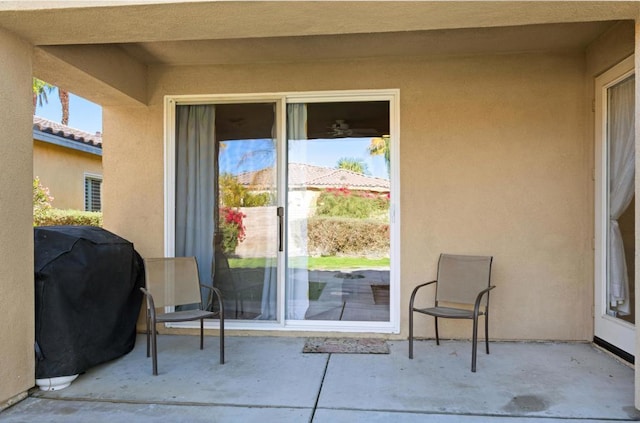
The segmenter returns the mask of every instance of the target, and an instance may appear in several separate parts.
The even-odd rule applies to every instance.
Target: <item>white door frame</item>
[[[609,211],[608,202],[608,154],[607,131],[607,90],[616,84],[634,74],[634,56],[630,56],[595,79],[595,256],[594,261],[595,265],[594,278],[595,291],[594,300],[594,336],[601,339],[631,355],[635,355],[635,342],[636,336],[635,325],[607,314],[607,255]]]
[[[277,128],[279,160],[285,160],[284,128],[286,128],[286,103],[291,102],[369,101],[379,100],[390,101],[390,134],[394,142],[391,143],[391,189],[392,195],[390,204],[391,244],[390,251],[392,266],[390,270],[390,320],[386,322],[338,322],[288,321],[284,319],[284,272],[278,272],[278,316],[276,321],[234,321],[224,322],[227,329],[250,330],[315,331],[389,333],[400,333],[400,305],[400,195],[399,142],[400,138],[399,115],[400,93],[398,89],[377,89],[375,90],[349,90],[318,92],[292,92],[212,95],[165,95],[164,189],[165,193],[164,210],[165,221],[164,244],[165,255],[169,257],[174,256],[175,236],[175,109],[177,104],[237,103],[263,101],[272,101],[278,104],[279,114]],[[279,206],[286,206],[285,190],[281,189],[286,176],[284,161],[278,164]],[[198,327],[191,322],[169,324],[166,326],[190,328]],[[205,322],[205,328],[218,328],[218,321]],[[279,252],[278,263],[280,269],[284,269],[284,256]]]

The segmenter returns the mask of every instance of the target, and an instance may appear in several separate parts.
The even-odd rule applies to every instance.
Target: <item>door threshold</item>
[[[635,357],[631,354],[604,340],[598,337],[593,337],[593,343],[616,356],[630,364],[635,364]]]

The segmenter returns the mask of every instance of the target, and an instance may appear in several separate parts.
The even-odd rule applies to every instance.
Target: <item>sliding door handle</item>
[[[282,207],[278,207],[277,209],[278,223],[278,251],[283,253],[284,249],[283,241],[284,229],[284,208]]]

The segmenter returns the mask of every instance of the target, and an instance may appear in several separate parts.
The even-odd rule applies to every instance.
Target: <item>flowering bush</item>
[[[227,207],[222,207],[220,210],[220,228],[223,236],[222,243],[223,251],[228,254],[234,253],[236,248],[239,243],[244,241],[246,237],[246,229],[243,223],[243,218],[247,217],[238,209]]]
[[[369,218],[380,212],[387,212],[389,205],[389,199],[388,195],[381,195],[372,193],[360,192],[353,192],[346,187],[340,188],[329,188],[320,194],[317,201],[317,215],[322,216],[361,218]]]
[[[50,194],[49,189],[41,184],[39,179],[37,176],[33,181],[33,205],[34,217],[44,213],[47,210],[51,209],[51,203],[54,198]]]

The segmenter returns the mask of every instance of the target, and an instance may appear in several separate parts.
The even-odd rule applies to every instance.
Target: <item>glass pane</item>
[[[276,265],[277,245],[276,184],[277,180],[276,163],[276,142],[274,138],[275,104],[264,104],[229,104],[217,106],[217,131],[220,144],[218,160],[219,223],[215,246],[215,260],[214,285],[221,289],[225,300],[225,315],[231,319],[241,319],[276,320]]]
[[[177,107],[176,142],[176,256],[197,256],[201,282],[219,288],[223,293],[226,319],[257,319],[272,320],[276,318],[276,273],[277,235],[275,203],[276,195],[276,153],[274,137],[275,105],[271,103],[246,104],[186,105]]]
[[[607,102],[608,178],[609,185],[608,202],[609,212],[607,262],[607,314],[635,324],[635,263],[635,208],[634,204],[635,154],[634,120],[635,100],[635,81],[633,75],[608,89]]]
[[[285,319],[296,320],[357,321],[389,321],[390,242],[389,228],[390,172],[389,102],[382,101],[296,104],[288,105],[287,127],[288,149],[288,238],[286,282]]]

